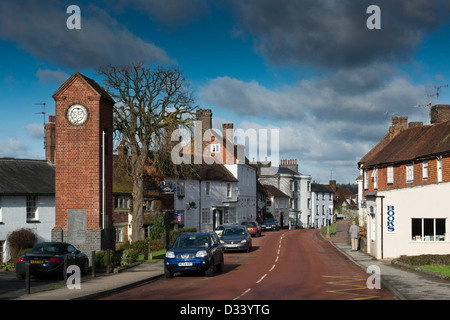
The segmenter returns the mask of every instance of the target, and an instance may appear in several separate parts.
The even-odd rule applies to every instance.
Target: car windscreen
[[[244,225],[248,227],[254,227],[255,225],[255,223],[253,222],[243,222],[242,225]]]
[[[60,254],[65,253],[62,251],[64,251],[62,247],[58,246],[46,245],[38,245],[34,247],[33,248],[31,252],[33,253],[37,253],[56,254]]]
[[[245,233],[244,229],[242,228],[226,228],[223,233],[224,236],[231,236],[244,235]]]
[[[173,247],[178,249],[189,248],[208,248],[210,245],[210,237],[207,235],[182,235],[177,238],[174,243]]]

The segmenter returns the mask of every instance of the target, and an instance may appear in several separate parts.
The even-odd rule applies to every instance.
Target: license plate
[[[43,260],[30,260],[30,263],[33,264],[43,264]]]
[[[193,263],[191,262],[180,262],[178,265],[178,266],[183,267],[188,267],[193,265]]]

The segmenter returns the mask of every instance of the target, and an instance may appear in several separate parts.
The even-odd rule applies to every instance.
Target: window
[[[26,205],[27,221],[32,221],[37,220],[37,213],[36,200],[36,196],[27,196],[26,201]]]
[[[437,176],[438,182],[442,182],[442,156],[439,156],[437,159]]]
[[[211,153],[220,153],[220,144],[211,144]]]
[[[115,229],[116,233],[115,231],[115,241],[118,242],[123,242],[123,227],[120,227]]]
[[[375,189],[379,188],[378,187],[378,172],[377,168],[374,168],[371,176],[373,178],[374,188]]]
[[[414,178],[414,168],[413,164],[406,166],[406,182],[409,183],[413,182]]]
[[[231,196],[231,183],[227,183],[226,188],[226,196],[227,198],[231,198],[232,194]]]
[[[205,192],[208,197],[210,194],[210,182],[206,182],[205,185]]]
[[[115,205],[114,203],[115,209],[122,210],[126,210],[130,209],[130,199],[128,195],[119,195],[115,196]]]
[[[427,180],[428,178],[428,161],[424,161],[422,164],[422,176],[423,180]]]
[[[178,181],[176,190],[177,196],[181,196],[180,197],[185,195],[185,183],[183,182],[179,182]]]
[[[229,214],[229,208],[224,208],[223,211],[223,223],[226,224],[230,223]]]
[[[6,241],[4,240],[2,241],[0,241],[0,263],[4,262],[3,261],[3,257],[5,249],[5,243]]]
[[[387,169],[387,184],[393,184],[394,182],[394,177],[393,166],[388,166]]]
[[[368,187],[368,171],[366,168],[364,171],[364,189],[366,189],[367,191]]]
[[[202,223],[207,224],[211,223],[211,213],[209,208],[202,208],[202,214],[201,219],[202,217]]]
[[[420,219],[413,218],[411,225],[411,237],[413,241],[445,241],[446,229],[446,219],[442,218],[433,219],[429,218],[418,218]]]

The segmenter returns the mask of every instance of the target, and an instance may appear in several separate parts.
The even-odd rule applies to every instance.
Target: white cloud
[[[385,65],[374,65],[369,67],[340,71],[299,81],[293,85],[274,90],[265,87],[255,81],[247,82],[227,77],[219,77],[211,80],[199,90],[200,105],[209,105],[229,111],[230,117],[234,115],[239,119],[245,117],[246,121],[235,124],[235,128],[249,129],[272,128],[279,128],[280,138],[279,147],[281,159],[298,159],[305,173],[312,174],[317,179],[325,182],[331,171],[343,178],[345,182],[353,182],[358,174],[357,163],[386,133],[390,124],[390,117],[386,112],[409,116],[411,121],[424,121],[423,114],[416,106],[426,100],[425,89],[422,85],[415,85],[403,74],[395,72]]]

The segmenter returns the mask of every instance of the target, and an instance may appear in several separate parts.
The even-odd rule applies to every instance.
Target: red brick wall
[[[56,118],[56,152],[55,205],[55,228],[67,229],[67,209],[87,209],[87,230],[95,230],[101,227],[102,194],[101,169],[102,171],[101,160],[102,155],[101,150],[102,137],[101,132],[103,128],[108,128],[108,155],[106,165],[108,198],[106,202],[107,206],[106,213],[112,213],[112,111],[112,103],[103,99],[80,77],[76,76],[54,97],[56,102],[55,108]],[[87,121],[82,126],[74,126],[68,122],[66,115],[68,108],[75,103],[85,106],[89,113]]]
[[[382,166],[378,167],[378,188],[374,189],[374,178],[372,178],[373,168],[368,169],[369,182],[367,191],[373,191],[377,190],[379,191],[412,186],[429,184],[438,182],[437,175],[437,159],[435,156],[428,158],[428,179],[424,180],[423,177],[423,160],[418,160],[414,161],[414,182],[406,182],[406,166],[413,163],[413,162],[393,165],[394,179],[393,184],[387,184],[387,166]],[[450,155],[444,155],[442,158],[442,182],[450,182]]]

